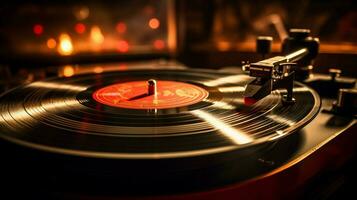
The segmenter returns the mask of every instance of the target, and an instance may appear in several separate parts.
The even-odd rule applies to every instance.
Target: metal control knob
[[[308,29],[300,29],[294,28],[289,30],[289,35],[294,38],[297,39],[304,39],[308,37],[310,33],[310,30]]]
[[[331,68],[330,67],[329,72],[331,79],[331,81],[335,81],[337,77],[339,77],[342,71],[339,69]]]
[[[264,59],[265,57],[265,56],[271,52],[271,49],[273,38],[269,36],[258,36],[256,40],[256,49],[257,53],[261,54]]]
[[[356,115],[357,113],[357,89],[353,88],[354,89],[340,89],[338,93],[338,98],[336,102],[334,103],[333,108],[336,112],[343,114],[343,113],[348,114]]]

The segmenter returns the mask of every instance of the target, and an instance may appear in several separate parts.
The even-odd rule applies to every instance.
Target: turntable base
[[[267,198],[284,198],[304,194],[296,192],[302,189],[305,183],[316,175],[337,168],[352,156],[356,150],[356,120],[320,112],[320,98],[310,89],[299,83],[294,84],[296,104],[286,107],[280,102],[284,91],[277,91],[253,105],[246,105],[242,98],[242,86],[250,80],[247,76],[206,70],[163,70],[159,73],[151,69],[144,73],[140,70],[126,73],[104,73],[97,76],[83,75],[68,79],[64,78],[48,80],[19,87],[1,96],[1,137],[6,140],[1,140],[2,156],[5,160],[1,171],[8,188],[19,188],[27,192],[26,196],[47,196],[51,198],[111,199],[119,197],[129,199],[226,199],[239,197],[252,199]],[[163,108],[152,106],[144,109],[129,106],[139,106],[141,101],[154,100],[149,97],[130,92],[131,83],[121,94],[132,94],[120,100],[125,102],[133,97],[139,103],[124,107],[128,104],[108,105],[95,98],[93,94],[101,94],[105,96],[114,92],[103,89],[116,89],[117,84],[131,82],[142,83],[153,78],[158,80],[178,82],[189,86],[189,90],[177,93],[184,97],[178,108],[170,106]],[[331,107],[332,100],[322,99],[322,108]],[[231,138],[233,133],[244,133],[245,137]],[[191,92],[192,87],[202,92]],[[202,99],[205,90],[209,95]],[[182,103],[188,99],[190,103]]]

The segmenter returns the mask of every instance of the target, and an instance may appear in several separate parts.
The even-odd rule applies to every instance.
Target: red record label
[[[162,109],[173,108],[192,105],[201,101],[207,97],[209,93],[204,89],[192,84],[181,82],[158,80],[156,83],[157,93],[149,95],[148,88],[148,81],[138,81],[128,82],[110,85],[95,91],[92,96],[98,102],[110,106],[131,109]]]

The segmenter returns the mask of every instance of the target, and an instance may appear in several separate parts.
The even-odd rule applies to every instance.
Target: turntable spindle
[[[156,95],[157,93],[157,84],[156,80],[152,79],[149,79],[148,82],[148,95]]]

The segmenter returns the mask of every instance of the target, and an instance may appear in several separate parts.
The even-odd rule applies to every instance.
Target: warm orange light
[[[72,54],[73,50],[73,47],[71,39],[69,35],[65,33],[64,33],[60,35],[59,40],[58,52],[62,55],[68,55]]]
[[[149,27],[153,29],[155,29],[159,28],[160,24],[160,21],[156,18],[151,18],[149,21]]]
[[[46,43],[47,47],[51,49],[54,49],[56,47],[57,43],[55,39],[51,38],[49,38]]]
[[[84,6],[80,8],[75,14],[78,20],[83,20],[87,18],[88,18],[88,17],[90,13],[90,11],[88,7]]]
[[[231,43],[228,41],[218,41],[216,44],[219,51],[226,51],[230,49],[231,47]]]
[[[90,36],[92,41],[97,44],[100,44],[104,42],[104,37],[102,33],[100,28],[97,26],[93,26],[91,29]]]
[[[118,51],[123,52],[127,52],[129,49],[129,45],[127,41],[123,40],[122,40],[118,42]]]
[[[86,30],[86,26],[82,23],[77,23],[75,26],[75,31],[79,34],[83,34]]]
[[[68,77],[70,77],[74,75],[74,68],[70,65],[66,65],[64,68],[63,72],[63,76]]]
[[[42,34],[44,30],[43,26],[40,24],[35,24],[33,27],[33,33],[38,36]]]
[[[104,71],[102,67],[98,66],[93,69],[94,73],[102,73]]]
[[[159,39],[155,40],[153,44],[155,49],[160,50],[164,49],[165,47],[165,42],[163,40]]]
[[[116,29],[118,33],[125,33],[127,29],[127,27],[125,23],[123,22],[119,22],[118,24],[117,22]]]
[[[119,71],[124,71],[128,69],[126,68],[128,68],[126,64],[120,64],[118,68]]]

